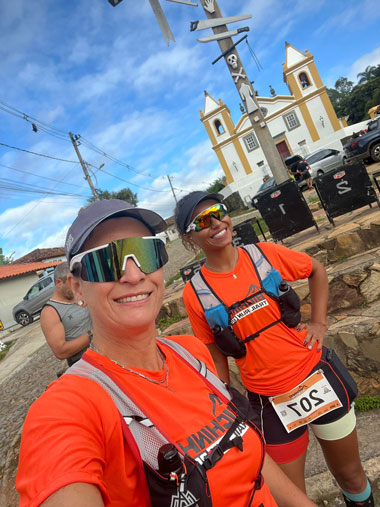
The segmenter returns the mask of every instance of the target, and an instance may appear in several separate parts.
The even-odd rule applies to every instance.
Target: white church
[[[255,97],[264,116],[279,153],[283,159],[294,154],[306,155],[322,148],[331,148],[342,150],[342,140],[361,128],[366,122],[348,127],[345,119],[337,117],[315,64],[313,55],[307,50],[303,53],[286,42],[286,60],[283,64],[283,78],[289,89],[291,95],[276,95],[269,97]],[[247,113],[243,113],[236,125],[232,121],[229,108],[221,100],[217,101],[206,92],[204,110],[200,112],[202,121],[226,178],[228,185],[221,191],[226,197],[237,190],[246,204],[250,203],[266,175],[272,175],[270,168],[255,135]]]

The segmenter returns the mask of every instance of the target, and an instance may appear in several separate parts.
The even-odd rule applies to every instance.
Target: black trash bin
[[[305,199],[296,182],[291,180],[282,183],[260,193],[253,198],[252,203],[259,211],[266,224],[274,240],[278,241],[311,227],[315,227],[319,233],[318,226],[314,219]]]
[[[256,233],[253,228],[252,223],[252,218],[247,220],[237,225],[233,228],[234,234],[233,238],[233,242],[234,246],[239,246],[256,243],[260,241]]]
[[[314,179],[314,184],[318,195],[322,205],[330,222],[334,225],[333,217],[334,218],[354,210],[376,202],[380,206],[375,190],[368,175],[366,168],[362,162],[353,164],[343,165]]]

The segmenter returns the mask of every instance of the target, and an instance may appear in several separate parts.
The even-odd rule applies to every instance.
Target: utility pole
[[[175,194],[174,189],[172,185],[171,180],[169,175],[167,175],[168,180],[173,194],[176,204],[178,203],[176,202],[178,202]]]
[[[276,182],[278,184],[288,180],[288,175],[282,160],[276,147],[264,117],[257,102],[255,92],[245,70],[233,41],[231,37],[217,40],[237,90],[244,104],[255,134],[263,151]],[[222,18],[223,16],[217,4],[217,0],[201,0],[202,6],[208,19]],[[229,31],[226,24],[212,27],[214,34],[221,34]]]
[[[80,153],[77,143],[79,136],[77,135],[74,136],[71,132],[69,132],[69,136],[73,145],[84,173],[86,179],[89,185],[93,195],[96,200],[99,200],[99,197],[94,186],[90,176],[87,169],[86,165]]]

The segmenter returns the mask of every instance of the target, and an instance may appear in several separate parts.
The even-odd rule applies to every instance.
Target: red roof
[[[36,249],[29,253],[13,261],[16,264],[31,262],[40,262],[50,258],[65,256],[65,252],[63,247],[57,247],[55,248]]]
[[[22,264],[9,264],[0,266],[0,280],[17,276],[35,271],[44,270],[50,267],[55,267],[63,261],[55,261],[53,262],[37,262]]]

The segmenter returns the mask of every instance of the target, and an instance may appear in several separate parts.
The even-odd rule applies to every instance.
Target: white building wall
[[[0,280],[0,320],[2,321],[4,328],[6,328],[16,324],[12,315],[12,308],[21,301],[31,287],[39,278],[36,273],[28,273],[24,275],[3,280]]]

